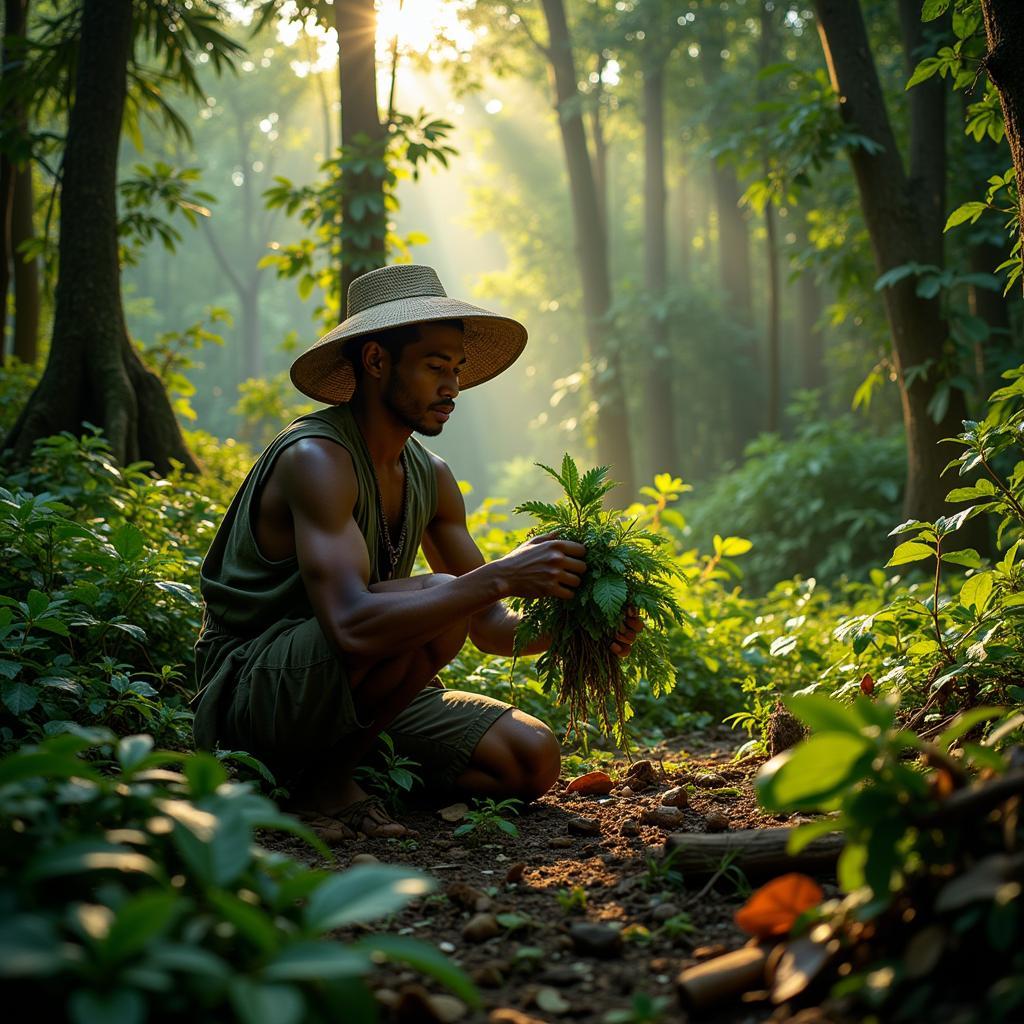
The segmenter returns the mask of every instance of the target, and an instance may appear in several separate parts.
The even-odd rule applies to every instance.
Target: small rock
[[[553,848],[564,849],[574,846],[574,840],[569,836],[556,836],[548,841],[548,846]]]
[[[445,888],[445,894],[452,903],[465,910],[475,911],[480,900],[487,898],[485,893],[463,882],[455,882]]]
[[[599,819],[578,816],[569,818],[567,822],[567,827],[570,834],[581,835],[601,835],[601,827]]]
[[[696,947],[691,954],[694,959],[701,960],[706,960],[715,958],[722,955],[729,951],[728,947],[723,944],[715,943]]]
[[[663,794],[661,800],[662,805],[671,807],[684,808],[688,806],[688,794],[686,789],[682,786],[677,786],[670,789]]]
[[[493,900],[488,895],[482,895],[475,903],[473,909],[478,913],[485,913],[493,909]]]
[[[658,771],[650,760],[645,759],[634,762],[626,773],[626,783],[636,792],[657,784],[659,780]]]
[[[640,828],[639,822],[634,818],[624,818],[619,825],[619,834],[625,836],[635,836],[639,834]]]
[[[477,913],[464,925],[462,932],[463,938],[470,942],[479,943],[484,942],[500,933],[501,929],[497,919],[492,913]]]
[[[586,955],[601,957],[613,957],[621,952],[623,941],[619,931],[606,925],[588,922],[582,922],[571,925],[569,933],[570,937],[577,952]]]
[[[708,832],[723,832],[729,830],[730,826],[729,820],[722,813],[713,812],[708,814],[705,820],[705,826]]]
[[[574,984],[581,979],[579,972],[568,965],[558,965],[546,969],[536,980],[543,985],[566,986]]]
[[[454,953],[456,950],[455,944],[449,941],[442,941],[438,943],[438,947],[443,953],[450,954]]]
[[[695,785],[701,788],[718,788],[727,785],[726,780],[722,775],[715,773],[702,773],[696,775],[693,781]]]
[[[658,827],[667,830],[680,829],[685,821],[685,816],[682,810],[677,807],[662,806],[657,808],[646,810],[641,817],[641,823]]]
[[[629,785],[622,785],[613,789],[610,794],[611,795],[624,798],[634,796],[634,791]]]
[[[473,970],[471,974],[472,979],[478,986],[486,988],[500,988],[505,982],[505,976],[503,972],[495,962],[488,962]]]
[[[381,863],[379,859],[373,855],[368,853],[362,853],[354,855],[351,859],[350,864],[353,866],[363,864],[377,864]]]
[[[516,884],[522,881],[523,876],[526,866],[525,862],[517,862],[508,869],[505,879],[506,884]]]
[[[680,909],[676,904],[669,902],[658,904],[652,911],[652,918],[656,921],[660,923],[674,917],[680,913]]]
[[[442,808],[437,812],[442,819],[447,822],[454,823],[462,820],[466,815],[469,809],[467,804],[459,802]]]
[[[435,1016],[436,1020],[442,1024],[454,1024],[468,1014],[468,1008],[465,1003],[453,996],[446,994],[429,995],[427,1002],[429,1009]]]
[[[397,1004],[399,1000],[399,993],[394,990],[386,988],[376,989],[374,993],[376,1001],[381,1005],[387,1008],[394,1008]]]
[[[537,1007],[545,1012],[560,1015],[571,1009],[571,1004],[555,988],[541,987],[534,996],[534,1002]]]

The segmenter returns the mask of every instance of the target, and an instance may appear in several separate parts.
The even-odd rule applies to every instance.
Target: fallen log
[[[678,996],[684,1007],[693,1011],[704,1010],[731,997],[736,997],[750,989],[765,986],[765,970],[770,950],[758,945],[750,945],[686,969],[678,975],[676,983]]]
[[[684,875],[707,875],[719,871],[725,858],[730,858],[730,865],[738,867],[749,876],[770,876],[792,871],[811,873],[827,873],[833,870],[844,844],[842,833],[830,833],[815,840],[794,856],[786,852],[787,842],[795,829],[788,827],[740,830],[722,833],[673,833],[666,838],[665,856],[672,856],[673,866]]]

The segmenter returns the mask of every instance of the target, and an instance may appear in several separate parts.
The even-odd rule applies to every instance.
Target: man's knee
[[[514,777],[510,781],[517,795],[528,800],[536,799],[549,791],[559,777],[560,769],[560,744],[550,728],[539,720],[514,708],[502,717],[497,724],[510,755],[509,759],[515,767]]]

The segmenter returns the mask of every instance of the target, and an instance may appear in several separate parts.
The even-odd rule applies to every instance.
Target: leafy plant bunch
[[[515,652],[520,653],[539,637],[548,636],[551,644],[536,664],[545,692],[556,690],[559,702],[568,706],[568,731],[583,736],[581,724],[593,715],[603,734],[612,733],[622,747],[628,744],[625,724],[631,715],[628,692],[643,677],[658,697],[676,681],[669,653],[667,631],[684,617],[671,586],[682,575],[670,551],[661,550],[665,537],[637,527],[636,520],[627,521],[618,513],[602,509],[602,499],[616,485],[607,479],[609,467],[595,467],[581,475],[573,459],[565,453],[560,471],[538,464],[562,486],[566,498],[555,503],[532,501],[521,504],[515,511],[532,514],[539,522],[533,533],[551,532],[586,546],[587,571],[573,597],[567,600],[551,597],[515,600],[514,604],[524,615],[516,633]],[[647,627],[638,635],[628,658],[622,660],[610,649],[628,608],[635,609]]]

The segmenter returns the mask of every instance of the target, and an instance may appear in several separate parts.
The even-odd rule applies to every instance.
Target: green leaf
[[[929,545],[915,541],[907,541],[898,545],[892,556],[886,564],[886,567],[896,566],[915,562],[935,557],[935,550]]]
[[[961,588],[959,598],[961,605],[972,608],[979,614],[984,611],[992,595],[994,574],[990,571],[975,574],[967,579]]]
[[[360,865],[326,881],[313,892],[305,909],[304,917],[307,928],[317,931],[325,931],[353,923],[365,923],[391,913],[403,907],[409,900],[432,891],[434,884],[430,878],[412,870],[388,865]]]
[[[143,1024],[147,1017],[145,1000],[142,994],[136,990],[120,988],[105,992],[98,992],[81,989],[72,992],[68,1001],[69,1016],[72,1024]]]
[[[118,908],[116,916],[102,944],[102,954],[108,962],[122,961],[139,952],[169,927],[172,922],[185,908],[184,901],[176,892],[168,890],[143,891],[129,899]]]
[[[951,745],[976,726],[982,722],[996,718],[1005,712],[1005,708],[995,707],[979,707],[964,712],[957,716],[953,723],[936,738],[935,745],[944,752],[948,750]]]
[[[769,654],[774,657],[783,657],[793,652],[797,646],[798,638],[793,635],[789,635],[776,638],[772,643],[769,649]]]
[[[944,228],[944,232],[968,221],[974,223],[988,208],[986,204],[982,202],[973,201],[965,203],[952,212],[948,218]]]
[[[4,680],[0,687],[3,703],[13,715],[20,716],[26,713],[36,706],[38,701],[39,691],[38,687],[22,682]]]
[[[336,942],[324,941],[307,941],[292,943],[275,956],[264,968],[263,975],[268,981],[314,981],[321,978],[353,977],[366,973],[374,966],[368,954],[347,948]]]
[[[23,877],[27,882],[97,870],[113,870],[125,873],[143,873],[158,877],[161,871],[154,861],[127,846],[93,839],[83,839],[70,842],[59,848],[41,853],[31,861]]]
[[[869,768],[874,752],[874,745],[862,736],[832,731],[815,735],[797,747],[774,758],[761,768],[755,784],[759,800],[766,809],[776,811],[817,809],[862,778]]]
[[[216,792],[219,787],[227,781],[227,771],[214,755],[203,752],[198,752],[188,758],[183,765],[183,771],[189,783],[189,792],[192,800],[199,800]]]
[[[787,842],[786,851],[788,855],[795,856],[816,840],[820,838],[842,830],[845,822],[842,818],[828,818],[823,820],[805,823],[796,827],[791,833]]]
[[[833,698],[823,694],[803,694],[784,698],[784,704],[795,716],[811,728],[814,733],[839,732],[860,736],[864,723],[851,706],[843,704]]]
[[[35,589],[31,589],[26,598],[26,602],[31,619],[38,619],[49,607],[51,603],[49,597],[45,594]]]
[[[612,576],[603,576],[593,584],[592,593],[595,601],[608,621],[617,623],[619,617],[628,595],[628,588],[625,580],[620,577]]]
[[[981,557],[975,549],[961,549],[961,550],[950,552],[943,552],[942,557],[943,562],[962,566],[968,568],[979,568],[982,563]]]
[[[139,765],[150,753],[154,746],[153,738],[146,734],[139,734],[125,737],[119,741],[117,749],[117,757],[123,771],[129,773]]]
[[[126,562],[132,562],[138,559],[145,548],[145,536],[139,529],[129,523],[125,523],[112,532],[110,539],[112,545],[119,556]]]
[[[934,20],[942,16],[949,7],[951,0],[924,0],[922,7],[921,20],[927,22]]]
[[[479,994],[471,980],[436,947],[412,938],[393,935],[376,935],[357,945],[357,949],[364,947],[373,952],[382,953],[391,960],[405,964],[432,978],[465,1002],[473,1009],[479,1008],[482,1004]]]
[[[18,978],[51,976],[65,967],[65,945],[53,921],[38,915],[24,914],[10,917],[0,922],[0,977]]]
[[[284,940],[284,933],[279,931],[271,917],[261,908],[243,900],[233,893],[218,889],[209,889],[207,895],[208,900],[220,913],[224,919],[234,925],[241,937],[247,939],[265,955],[274,954]]]
[[[305,1015],[305,1002],[300,991],[292,986],[261,984],[240,976],[232,979],[229,989],[230,1001],[241,1024],[300,1024]]]

